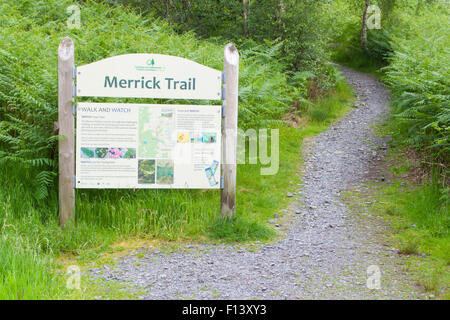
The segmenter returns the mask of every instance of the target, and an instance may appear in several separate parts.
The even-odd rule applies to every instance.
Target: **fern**
[[[450,35],[448,31],[450,27],[449,10],[447,6],[436,5],[427,7],[421,16],[402,16],[407,22],[414,18],[414,23],[409,24],[409,28],[392,29],[391,42],[391,47],[394,52],[388,59],[391,65],[384,68],[386,82],[392,89],[392,99],[395,115],[399,122],[399,127],[405,134],[408,142],[419,149],[424,150],[436,161],[447,163],[450,159],[450,140],[449,136],[450,116],[450,59]]]

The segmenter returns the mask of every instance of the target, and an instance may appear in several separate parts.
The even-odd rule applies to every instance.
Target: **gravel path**
[[[371,77],[345,68],[341,68],[347,80],[354,87],[359,101],[347,116],[316,137],[307,146],[303,182],[295,191],[293,204],[277,222],[284,235],[281,240],[268,244],[257,244],[250,247],[205,244],[191,245],[167,254],[152,250],[143,249],[119,260],[116,265],[90,270],[91,274],[108,280],[125,281],[142,288],[145,292],[143,299],[180,299],[184,298],[201,299],[409,299],[424,298],[424,292],[410,284],[404,271],[402,258],[383,241],[386,226],[380,220],[364,218],[349,209],[340,197],[341,191],[355,187],[366,179],[371,167],[384,149],[384,142],[372,136],[370,128],[374,121],[386,114],[389,95],[384,87]],[[368,289],[366,285],[368,276],[367,268],[372,265],[377,266],[381,273],[381,289]]]

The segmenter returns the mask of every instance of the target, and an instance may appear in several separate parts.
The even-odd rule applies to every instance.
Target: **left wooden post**
[[[60,43],[58,50],[58,123],[60,139],[58,144],[59,166],[59,219],[60,225],[63,229],[66,223],[72,218],[75,210],[74,170],[74,120],[73,109],[74,95],[73,91],[74,85],[73,73],[74,67],[74,46],[73,41],[66,36]]]

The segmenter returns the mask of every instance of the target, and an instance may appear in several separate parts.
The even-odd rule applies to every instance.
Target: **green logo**
[[[164,69],[163,67],[159,67],[155,66],[156,64],[154,58],[150,58],[145,61],[145,65],[143,66],[135,66],[136,70],[141,71],[163,71]]]

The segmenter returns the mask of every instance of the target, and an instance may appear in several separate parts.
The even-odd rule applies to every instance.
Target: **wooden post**
[[[58,49],[58,116],[59,134],[61,137],[58,144],[59,150],[59,219],[60,225],[64,228],[65,224],[70,220],[74,212],[75,206],[74,173],[74,141],[73,88],[74,82],[73,78],[74,58],[74,46],[73,42],[70,38],[66,37],[61,42]]]
[[[225,80],[224,84],[225,96],[224,104],[225,115],[222,119],[222,158],[221,173],[223,177],[223,188],[221,191],[221,212],[223,216],[232,217],[235,212],[236,190],[236,174],[237,138],[238,106],[238,89],[239,67],[239,55],[237,50],[233,44],[229,44],[225,46],[224,55],[224,66]]]

